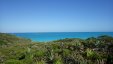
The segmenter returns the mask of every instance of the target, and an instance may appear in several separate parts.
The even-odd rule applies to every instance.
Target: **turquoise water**
[[[60,39],[69,38],[80,38],[84,39],[90,37],[96,37],[102,35],[106,35],[113,36],[113,32],[40,32],[36,33],[11,33],[19,37],[22,37],[31,39],[33,41],[37,41],[44,42],[56,40]]]

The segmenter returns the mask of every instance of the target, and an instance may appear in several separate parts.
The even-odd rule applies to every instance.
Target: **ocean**
[[[103,35],[108,35],[113,37],[113,32],[36,32],[38,33],[35,32],[33,33],[10,33],[15,35],[16,35],[16,36],[30,39],[33,41],[44,42],[46,42],[56,40],[67,38],[78,38],[85,39],[91,37],[95,37]]]

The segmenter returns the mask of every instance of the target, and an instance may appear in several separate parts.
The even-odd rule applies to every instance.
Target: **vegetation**
[[[29,39],[21,38],[17,37],[14,35],[7,34],[3,33],[0,33],[0,64],[113,64],[113,37],[105,35],[99,36],[95,38],[96,37],[92,37],[85,39],[72,38],[70,39],[68,38],[55,41],[45,43],[33,42]]]

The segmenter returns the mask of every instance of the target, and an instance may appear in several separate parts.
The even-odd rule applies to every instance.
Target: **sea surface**
[[[38,33],[34,32],[36,33],[10,33],[13,34],[19,37],[28,38],[32,40],[33,41],[46,42],[56,40],[67,38],[78,38],[85,39],[89,37],[96,37],[102,35],[108,35],[113,37],[113,32],[36,32]]]

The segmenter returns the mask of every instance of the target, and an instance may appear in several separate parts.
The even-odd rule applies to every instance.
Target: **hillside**
[[[14,43],[12,44],[17,43],[30,43],[32,41],[29,39],[21,38],[17,37],[14,35],[4,33],[0,33],[0,45],[6,44],[10,44]]]
[[[0,33],[0,64],[113,64],[113,37],[105,35],[100,36],[96,37],[98,38],[92,37],[86,39],[72,38],[68,38],[55,41],[45,43],[33,42],[29,39],[28,39],[17,37],[14,35],[2,33]]]

